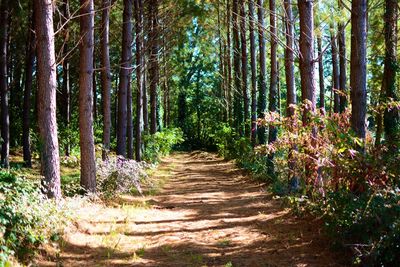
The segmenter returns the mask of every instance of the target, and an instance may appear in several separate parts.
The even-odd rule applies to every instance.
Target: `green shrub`
[[[235,159],[238,166],[250,172],[255,179],[265,181],[271,182],[276,178],[268,173],[268,160],[265,155],[257,154],[248,138],[242,137],[236,134],[234,129],[223,123],[215,132],[212,137],[218,149],[218,154],[226,159]]]
[[[38,184],[29,181],[6,172],[0,172],[0,266],[5,263],[11,254],[23,260],[32,255],[39,245],[51,239],[56,237],[65,222],[66,215],[60,211],[58,206],[52,201],[45,199],[40,192]]]
[[[183,131],[179,128],[169,128],[162,131],[163,132],[158,132],[152,135],[144,135],[143,139],[145,147],[143,154],[143,160],[147,162],[152,163],[159,161],[160,156],[164,156],[170,153],[174,146],[184,141],[183,136]]]

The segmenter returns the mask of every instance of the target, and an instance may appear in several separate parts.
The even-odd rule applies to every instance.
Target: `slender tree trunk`
[[[306,106],[303,116],[303,123],[308,125],[308,112],[315,112],[316,100],[316,85],[315,78],[314,57],[313,59],[314,51],[314,30],[313,7],[313,2],[306,0],[298,0],[299,11],[300,21],[300,39],[299,43],[300,51],[300,72],[301,80],[302,102],[309,102]]]
[[[390,100],[399,101],[398,96],[396,93],[397,88],[396,79],[396,71],[398,70],[397,53],[397,45],[398,31],[397,27],[398,15],[398,1],[394,0],[385,0],[385,45],[386,49],[384,71],[383,76],[385,88],[381,88],[385,91],[386,100]],[[399,129],[400,116],[398,107],[394,107],[385,109],[384,116],[384,127],[386,140],[390,144],[396,144],[399,140],[400,136]]]
[[[255,23],[256,21],[254,7],[254,0],[249,0],[248,4],[249,10],[249,16],[250,48],[251,70],[251,87],[252,85],[251,92],[251,141],[253,146],[257,145],[256,144],[257,128],[257,79],[256,52],[255,29]]]
[[[159,30],[158,19],[158,0],[152,0],[149,2],[150,16],[150,23],[151,25],[150,30],[149,37],[151,44],[151,51],[149,63],[150,65],[149,71],[150,87],[150,133],[154,135],[157,131],[157,104],[159,76],[158,51],[159,53],[158,40],[159,36],[158,35]]]
[[[79,121],[80,139],[81,161],[81,186],[88,192],[96,192],[96,176],[95,153],[93,123],[93,82],[92,78],[93,72],[93,61],[94,39],[94,4],[93,0],[80,0],[81,7],[80,12],[80,35],[82,38],[80,45],[80,59],[79,92]]]
[[[54,41],[53,16],[53,8],[51,0],[34,0],[35,28],[37,42],[38,94],[37,92],[38,106],[38,124],[42,147],[41,156],[41,170],[44,177],[43,186],[48,197],[57,199],[61,197],[60,178],[60,172],[59,149],[57,133],[56,110],[56,91],[57,87],[56,68]]]
[[[247,81],[248,74],[247,69],[248,66],[247,51],[246,24],[246,15],[245,0],[240,0],[240,26],[241,48],[241,71],[242,75],[241,84],[243,101],[244,119],[243,118],[245,133],[245,137],[250,137],[250,125],[248,125],[248,121],[250,117],[249,114],[249,101]]]
[[[62,116],[65,128],[69,130],[71,117],[70,104],[70,65],[68,55],[69,27],[67,22],[70,18],[69,4],[69,0],[65,0],[62,5],[62,10],[63,14],[62,23],[65,24],[63,31],[64,37],[64,43],[62,49],[62,54],[63,58],[62,67],[63,78],[62,87],[62,107],[59,108],[62,112]],[[70,143],[68,139],[64,147],[65,151],[65,155],[68,156],[70,155]],[[69,135],[67,138],[69,139]]]
[[[147,84],[147,80],[148,76],[146,72],[148,65],[145,60],[145,57],[146,53],[144,49],[143,52],[143,75],[142,80],[143,86],[142,84],[143,94],[143,104],[142,102],[143,108],[143,129],[144,133],[148,133],[149,131],[149,124],[148,105],[148,101]],[[146,47],[147,43],[143,46]]]
[[[127,158],[132,159],[133,159],[133,155],[134,151],[133,146],[133,113],[132,108],[133,102],[131,82],[129,78],[129,82],[127,94],[128,98],[127,101]]]
[[[132,108],[133,104],[132,85],[131,84],[131,70],[129,70],[128,82],[127,91],[127,158],[132,159],[133,159],[134,150],[133,139],[133,112]],[[130,65],[129,63],[129,68],[131,68],[131,63],[133,59],[132,52],[130,51],[129,54],[129,59]],[[133,40],[132,33],[130,33],[131,35],[131,42],[130,49],[131,51],[132,49],[132,44]],[[130,0],[132,5],[135,0]],[[130,19],[130,21],[132,20],[132,16],[133,14],[131,14]],[[132,13],[132,6],[131,8],[131,13]],[[131,26],[131,31],[132,29],[132,25]],[[132,24],[132,22],[128,23]]]
[[[31,152],[30,127],[30,117],[31,101],[31,97],[33,77],[33,73],[35,57],[36,49],[36,41],[34,29],[35,29],[34,20],[34,14],[32,11],[31,24],[32,26],[28,30],[28,39],[26,49],[25,74],[25,84],[23,104],[23,111],[22,115],[23,119],[23,131],[22,135],[23,151],[23,156],[24,162],[26,167],[30,168],[32,167]]]
[[[275,0],[269,0],[270,18],[270,25],[271,51],[270,49],[271,56],[270,77],[269,100],[269,112],[277,112],[277,83],[278,79],[277,58],[277,38],[276,33],[277,35],[276,24],[276,19]],[[269,127],[269,134],[268,143],[272,143],[276,141],[277,137],[277,130],[275,126],[271,125]],[[272,160],[273,156],[271,155],[270,159]]]
[[[223,122],[227,122],[228,121],[227,110],[227,105],[226,84],[226,76],[225,71],[226,73],[226,67],[224,63],[224,59],[223,42],[221,32],[222,23],[221,22],[220,5],[219,0],[216,5],[217,5],[217,32],[218,40],[219,52],[218,50],[219,58],[219,62],[220,84],[220,98],[222,103],[225,108],[224,112],[222,112],[221,117],[221,118]]]
[[[93,56],[93,70],[92,82],[93,98],[93,116],[95,122],[97,119],[97,87],[96,70],[95,72],[96,66],[96,49],[94,49]],[[94,44],[96,44],[95,42],[94,40]]]
[[[134,0],[135,10],[135,18],[136,22],[135,26],[136,34],[136,66],[137,64],[136,75],[137,88],[136,95],[136,127],[135,150],[135,155],[136,161],[141,161],[142,134],[142,125],[143,95],[143,88],[142,75],[144,70],[143,49],[143,4],[142,0]]]
[[[281,91],[280,74],[280,63],[278,59],[277,64],[277,111],[280,117],[282,115],[281,112]]]
[[[340,68],[339,81],[339,89],[341,93],[340,98],[340,113],[344,112],[347,106],[347,99],[346,95],[347,89],[346,90],[347,82],[347,72],[346,67],[347,69],[346,47],[345,26],[341,21],[338,26],[338,35],[339,57],[339,64]],[[339,6],[341,6],[341,2],[342,0],[339,1]]]
[[[287,92],[287,108],[286,112],[288,117],[293,116],[295,111],[293,105],[297,104],[296,90],[295,86],[294,63],[294,31],[292,9],[292,4],[291,0],[284,0],[285,14],[285,30],[286,39],[285,54],[285,76]]]
[[[301,82],[302,100],[305,105],[303,113],[303,126],[309,125],[310,121],[309,113],[315,113],[316,107],[316,84],[314,62],[314,28],[313,5],[313,1],[303,0],[298,0],[298,4],[300,21],[300,39],[299,43],[300,51],[300,72]],[[313,162],[307,161],[305,165],[305,169],[307,179],[306,183],[310,183],[312,178],[313,180],[315,176],[314,184],[322,188],[322,178],[320,168],[317,168]],[[312,146],[315,147],[315,142],[317,135],[317,128],[314,126],[311,134]]]
[[[132,15],[132,0],[124,0],[123,25],[123,32],[122,51],[120,73],[120,80],[118,94],[118,111],[117,146],[117,154],[126,157],[127,131],[127,116],[128,108],[127,104],[128,100],[128,88],[130,85],[131,63],[132,57],[131,47],[132,41],[132,25],[131,21]]]
[[[334,113],[339,113],[340,111],[340,96],[338,92],[340,84],[338,58],[337,54],[338,54],[336,42],[336,37],[335,37],[333,29],[331,29],[331,38],[332,58],[332,87],[334,99]]]
[[[110,150],[111,130],[111,70],[110,66],[109,45],[109,30],[110,14],[111,0],[103,0],[102,10],[101,39],[101,62],[102,70],[101,75],[102,87],[103,109],[103,142],[102,157],[104,161],[108,158],[108,154]]]
[[[366,7],[367,9],[366,0],[352,0],[351,25],[352,25],[351,32],[351,52],[350,75],[351,99],[352,108],[351,123],[352,128],[358,137],[365,138],[366,134],[366,125],[365,121],[366,117],[366,102],[367,98],[366,91]]]
[[[264,0],[257,0],[258,12],[258,30],[259,52],[259,60],[260,64],[259,68],[260,72],[259,84],[258,107],[258,117],[263,118],[267,108],[266,103],[266,43],[264,29]],[[258,126],[258,136],[259,144],[266,144],[266,127],[262,126]]]
[[[319,94],[320,98],[319,107],[322,113],[324,113],[325,107],[325,94],[324,75],[323,59],[322,50],[322,39],[320,35],[317,39],[318,58],[319,58],[318,62],[319,78],[319,90],[320,88]]]
[[[234,74],[234,93],[233,91],[234,97],[234,125],[235,129],[240,133],[238,134],[243,134],[241,125],[243,120],[243,111],[241,101],[242,96],[241,91],[242,86],[241,81],[241,62],[240,49],[239,26],[239,20],[238,22],[239,16],[238,9],[239,5],[238,0],[233,0],[232,11],[232,20],[233,28],[232,26],[233,34],[233,52]]]
[[[297,118],[294,117],[295,113],[295,109],[293,105],[297,104],[296,90],[295,86],[294,65],[294,31],[292,9],[292,4],[291,0],[284,0],[285,20],[285,33],[286,37],[285,56],[285,77],[287,92],[286,110],[286,114],[293,122],[293,129],[296,129],[296,124]],[[290,191],[296,191],[299,186],[299,178],[296,174],[296,162],[293,156],[294,151],[298,149],[295,145],[289,150],[288,161],[289,172],[288,177],[288,183]]]
[[[228,97],[227,99],[228,119],[231,126],[232,124],[232,72],[231,51],[231,9],[230,4],[231,0],[226,0],[226,26],[227,30],[226,37],[226,60],[227,72],[226,70],[227,79],[226,77],[227,83],[227,93]]]
[[[9,0],[2,0],[0,8],[0,87],[1,109],[1,139],[2,137],[1,165],[6,168],[10,167],[9,166],[9,119],[8,96],[8,87],[7,62],[8,56],[9,16],[10,11],[9,8]]]

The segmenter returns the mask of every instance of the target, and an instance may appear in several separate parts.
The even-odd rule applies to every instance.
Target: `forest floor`
[[[317,220],[296,218],[277,200],[260,185],[253,182],[231,162],[223,160],[212,154],[202,152],[176,153],[164,159],[152,176],[164,182],[160,191],[143,197],[122,196],[119,200],[107,205],[103,204],[93,204],[83,206],[76,211],[79,216],[73,227],[69,228],[58,248],[48,246],[46,253],[35,263],[39,266],[253,266],[344,266],[337,262],[344,259],[331,251],[329,241],[322,235],[320,224]]]

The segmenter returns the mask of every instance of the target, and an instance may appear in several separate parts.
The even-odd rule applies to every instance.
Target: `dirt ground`
[[[167,181],[161,191],[151,196],[141,197],[124,197],[112,206],[94,204],[80,208],[77,212],[79,218],[72,229],[66,233],[63,241],[58,249],[48,249],[47,254],[37,262],[38,266],[250,266],[344,266],[339,263],[343,257],[332,252],[329,241],[322,236],[318,222],[296,218],[259,185],[251,181],[231,162],[225,161],[212,154],[201,152],[175,154],[165,159],[154,174],[156,178]]]

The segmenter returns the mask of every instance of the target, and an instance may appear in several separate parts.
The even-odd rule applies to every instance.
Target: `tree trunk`
[[[130,78],[129,77],[129,82],[127,94],[128,99],[127,100],[127,158],[132,159],[133,159],[133,133],[133,114],[132,107],[133,103],[132,90]]]
[[[245,0],[240,0],[240,19],[241,23],[240,26],[241,48],[241,69],[242,75],[241,84],[243,101],[244,119],[243,118],[245,133],[245,137],[250,137],[250,125],[248,125],[248,121],[250,117],[249,114],[249,99],[248,95],[247,76],[248,78],[247,71],[248,64],[247,53],[247,49],[246,26],[246,15]]]
[[[316,100],[316,85],[315,78],[314,57],[313,59],[314,51],[314,30],[313,7],[313,2],[306,0],[298,0],[298,4],[300,21],[300,39],[299,43],[300,51],[300,71],[301,81],[302,101],[307,103],[303,115],[303,123],[308,125],[308,112],[315,112]]]
[[[298,4],[300,21],[300,39],[299,43],[300,51],[300,73],[301,81],[302,101],[304,105],[303,117],[302,119],[304,127],[310,124],[310,113],[315,113],[316,107],[316,84],[314,62],[314,27],[313,6],[313,2],[308,0],[298,0]],[[315,179],[314,184],[322,187],[322,178],[320,174],[320,168],[317,168],[315,163],[308,159],[305,164],[305,175],[307,178],[306,183],[310,184],[312,179]],[[312,146],[315,147],[315,142],[317,135],[317,128],[314,126],[311,130],[311,134]],[[311,153],[310,158],[314,157]]]
[[[263,4],[264,6],[263,0],[257,0],[258,12],[258,24],[259,58],[260,65],[259,69],[260,71],[259,84],[258,107],[258,118],[264,118],[264,114],[266,111],[266,43],[264,29],[264,9]],[[260,125],[258,128],[258,136],[259,144],[266,144],[266,127]]]
[[[158,40],[159,36],[158,14],[158,0],[152,0],[149,2],[150,16],[150,30],[149,37],[151,44],[151,51],[149,63],[150,63],[149,73],[150,85],[150,133],[154,135],[157,131],[157,105],[159,76],[158,52],[159,52]]]
[[[80,133],[81,167],[81,186],[88,192],[96,192],[96,176],[95,153],[93,123],[93,79],[92,81],[93,69],[94,31],[94,5],[93,0],[80,0],[81,7],[80,12],[80,35],[82,39],[80,45],[80,59],[79,92],[79,127]]]
[[[48,197],[57,199],[61,197],[60,178],[60,172],[59,149],[57,133],[56,110],[56,92],[57,88],[56,67],[54,41],[53,16],[53,8],[51,0],[34,0],[35,28],[37,42],[38,94],[37,92],[38,106],[38,124],[42,147],[41,156],[41,170],[44,177],[43,186]]]
[[[239,24],[238,20],[239,18],[238,7],[239,5],[238,0],[233,0],[232,11],[232,21],[233,27],[232,25],[233,35],[233,52],[234,74],[234,93],[233,91],[234,97],[234,127],[241,135],[242,133],[241,124],[243,120],[243,113],[242,104],[241,97],[242,99],[241,90],[241,60],[240,51],[239,28]]]
[[[294,31],[292,9],[292,5],[291,0],[284,0],[285,14],[285,33],[286,37],[285,56],[285,76],[287,92],[287,103],[286,108],[287,116],[289,117],[294,115],[294,108],[290,105],[295,105],[297,102],[295,83],[294,66]]]
[[[131,21],[132,15],[132,0],[124,0],[123,22],[122,45],[121,61],[120,74],[120,80],[118,94],[118,111],[117,146],[117,154],[126,157],[127,131],[127,116],[128,108],[127,104],[128,100],[128,88],[130,85],[131,64],[132,56],[131,48],[132,40],[132,25]]]
[[[109,45],[109,28],[110,14],[111,0],[103,0],[103,4],[101,31],[101,62],[102,70],[101,75],[102,87],[103,109],[103,144],[102,155],[103,161],[107,159],[110,150],[111,130],[111,70],[110,66]]]
[[[226,26],[227,30],[226,37],[226,60],[227,72],[226,70],[227,79],[226,77],[227,83],[227,95],[228,95],[227,99],[228,119],[230,123],[231,126],[232,124],[232,72],[231,51],[231,9],[230,4],[231,0],[226,0]]]
[[[385,44],[386,50],[383,76],[385,88],[381,88],[385,91],[386,101],[398,101],[398,96],[396,93],[397,88],[396,79],[396,71],[398,70],[397,53],[397,40],[398,34],[397,30],[398,12],[398,1],[394,0],[385,0]],[[400,120],[398,107],[394,107],[392,108],[386,108],[384,114],[384,128],[386,140],[390,144],[396,144],[399,140],[400,135],[399,130],[399,124]]]
[[[249,0],[248,4],[249,10],[249,20],[250,42],[250,48],[251,70],[251,87],[252,85],[251,92],[251,141],[253,146],[257,145],[256,144],[257,128],[257,77],[256,54],[255,31],[255,20],[256,22],[254,7],[254,0]]]
[[[319,107],[322,113],[324,113],[325,107],[325,94],[324,75],[323,61],[322,48],[322,39],[320,35],[317,39],[318,58],[319,58],[318,62],[319,78],[319,90],[320,88],[319,94],[320,98]]]
[[[23,131],[22,135],[23,151],[23,156],[24,162],[26,167],[30,168],[32,167],[31,154],[30,128],[30,116],[31,100],[31,96],[33,77],[33,73],[35,57],[36,47],[36,41],[34,29],[35,29],[34,20],[34,13],[32,13],[31,22],[31,26],[28,30],[28,35],[26,50],[25,73],[25,84],[23,104],[23,111],[22,115],[23,121]]]
[[[351,51],[350,74],[351,100],[352,107],[351,120],[351,124],[352,128],[358,137],[365,138],[366,134],[366,125],[365,121],[366,117],[366,57],[366,0],[352,0],[351,25]]]
[[[93,74],[92,79],[93,101],[93,116],[95,122],[97,119],[97,86],[96,73],[95,68],[96,70],[96,51],[94,48],[93,55]],[[95,45],[95,40],[94,43]]]
[[[334,109],[333,107],[334,113],[339,113],[340,111],[340,96],[338,92],[340,84],[339,69],[338,62],[338,58],[337,54],[338,54],[336,42],[336,37],[335,37],[333,29],[331,29],[331,38],[332,58],[332,87],[334,99]]]
[[[341,21],[338,26],[338,35],[339,57],[339,64],[340,68],[339,81],[339,89],[341,93],[340,98],[340,113],[344,112],[347,106],[347,99],[346,95],[347,89],[346,90],[347,82],[347,72],[346,67],[347,69],[346,47],[345,26]],[[339,1],[339,5],[341,8],[341,0]]]
[[[62,112],[62,116],[66,129],[69,129],[70,125],[71,116],[70,105],[70,66],[69,59],[67,55],[68,54],[68,50],[69,30],[67,21],[70,19],[69,0],[64,0],[62,7],[63,16],[62,20],[62,24],[65,24],[63,31],[64,37],[64,43],[62,49],[63,62],[62,63],[63,74],[62,93],[62,107],[60,107]],[[70,155],[70,143],[68,139],[65,145],[65,155],[68,156]],[[69,139],[69,136],[66,137]]]
[[[143,4],[142,0],[134,0],[135,12],[135,18],[136,22],[135,26],[136,34],[136,66],[137,64],[136,75],[137,88],[136,95],[136,126],[135,151],[135,155],[136,161],[141,161],[142,134],[142,125],[143,95],[143,88],[142,75],[144,71],[143,48]]]
[[[222,25],[221,20],[220,4],[221,3],[217,2],[217,30],[218,42],[219,50],[218,52],[219,56],[219,60],[220,86],[220,98],[222,103],[225,108],[221,115],[221,121],[226,122],[228,121],[227,101],[226,86],[226,67],[224,63],[224,53],[223,42],[221,32]],[[164,82],[164,86],[165,88],[165,84]],[[164,45],[164,40],[163,43]]]
[[[295,109],[294,106],[297,102],[295,83],[294,68],[294,31],[292,9],[292,4],[291,0],[284,0],[285,18],[285,34],[286,38],[285,55],[285,78],[287,91],[286,112],[286,116],[290,118],[293,122],[292,124],[294,129],[295,129],[297,118],[294,117],[295,113]],[[296,191],[299,186],[299,178],[296,174],[296,162],[293,156],[293,152],[297,150],[297,148],[294,144],[289,151],[288,160],[288,166],[289,170],[288,177],[288,184],[290,191]]]
[[[145,59],[146,55],[146,45],[149,44],[145,42],[144,44],[143,53],[143,75],[142,80],[143,86],[142,84],[143,94],[143,104],[142,102],[143,108],[143,131],[144,133],[148,133],[149,131],[149,123],[148,106],[148,102],[147,83],[147,75],[146,71],[148,67],[148,64],[147,64]]]
[[[0,8],[0,86],[1,108],[1,134],[2,142],[1,161],[1,165],[6,168],[10,167],[9,166],[9,118],[8,95],[8,78],[7,69],[8,49],[9,13],[10,13],[8,0],[2,0]]]
[[[276,19],[275,0],[269,0],[270,16],[270,28],[271,48],[270,52],[271,54],[270,77],[269,100],[269,112],[277,112],[277,83],[278,79],[277,58],[277,38],[276,33],[277,35],[276,24]],[[271,125],[269,127],[269,132],[268,143],[272,143],[276,141],[277,137],[277,130],[275,126]],[[271,158],[272,161],[272,157]]]

